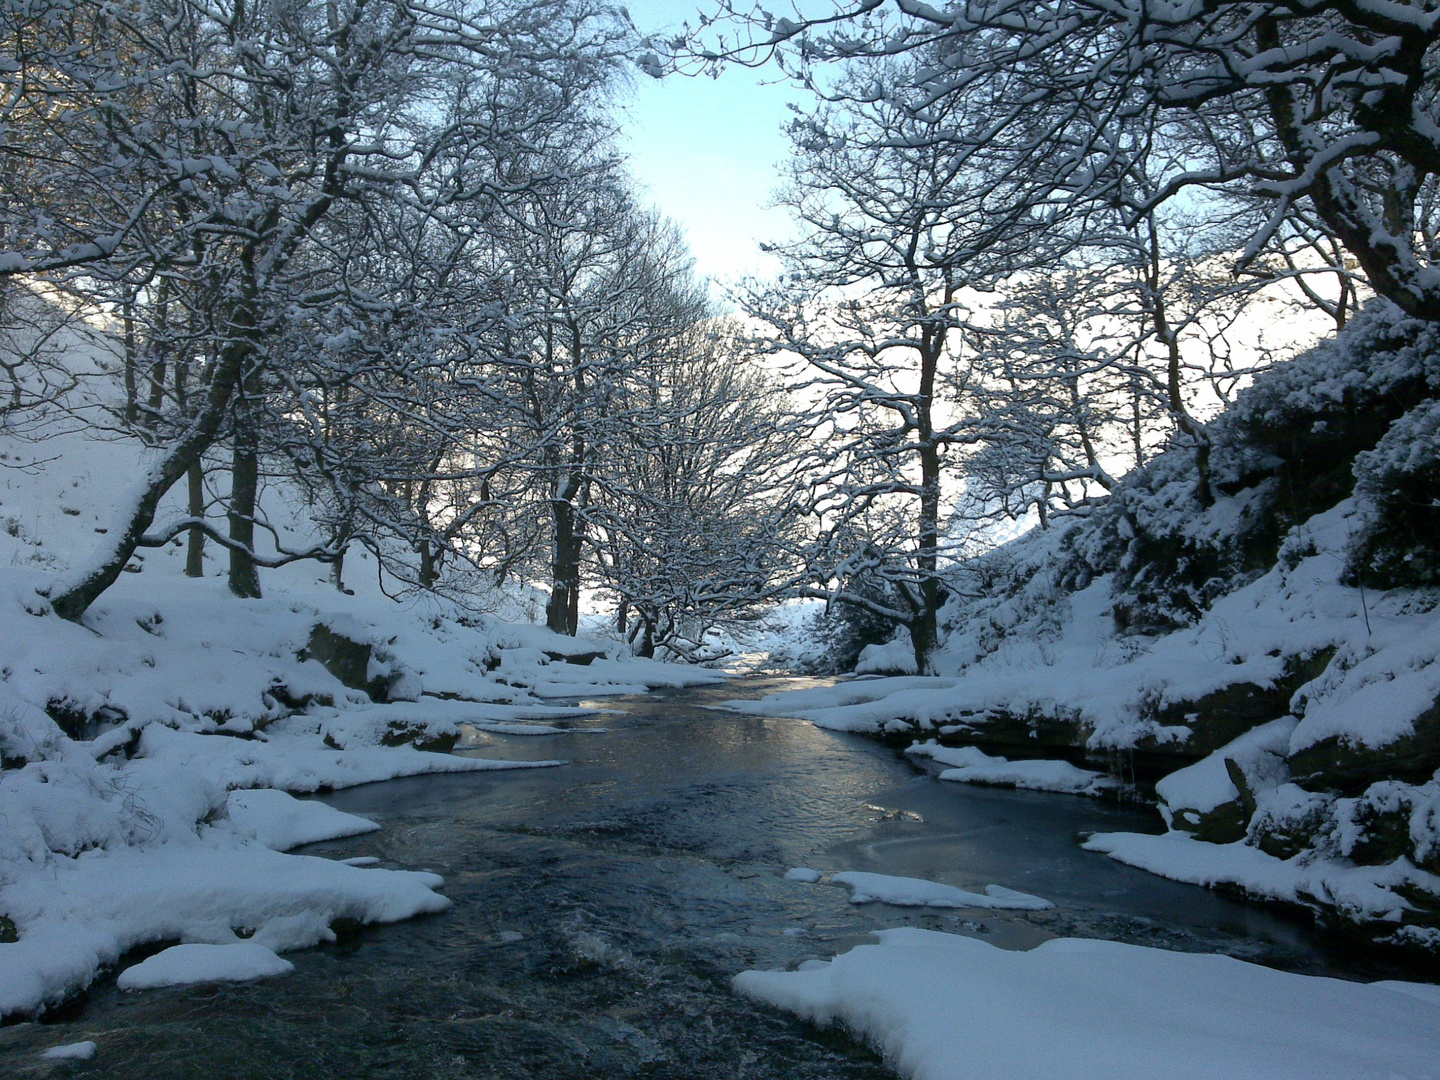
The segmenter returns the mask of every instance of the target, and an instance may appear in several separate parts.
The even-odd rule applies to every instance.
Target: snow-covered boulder
[[[1169,827],[1193,833],[1198,839],[1225,844],[1244,838],[1259,794],[1269,792],[1289,778],[1284,757],[1298,721],[1292,717],[1283,717],[1255,728],[1193,765],[1170,774],[1155,785],[1161,812]]]
[[[914,648],[909,631],[902,626],[891,640],[882,644],[878,643],[867,645],[861,651],[855,667],[855,674],[908,675],[917,675],[918,669],[914,653]]]

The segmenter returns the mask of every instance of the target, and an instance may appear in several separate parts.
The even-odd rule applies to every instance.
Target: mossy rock
[[[1282,785],[1281,792],[1288,788],[1293,794],[1293,800],[1288,806],[1271,804],[1272,809],[1259,811],[1252,819],[1249,830],[1249,841],[1267,854],[1283,860],[1320,847],[1321,839],[1334,831],[1334,799],[1301,789],[1296,785]]]
[[[1188,727],[1192,733],[1189,739],[1175,747],[1176,755],[1198,759],[1224,746],[1253,728],[1288,714],[1291,700],[1296,690],[1322,673],[1336,652],[1332,646],[1307,655],[1286,657],[1283,671],[1270,686],[1247,682],[1237,682],[1194,700],[1169,704],[1155,712],[1153,718],[1163,725]],[[1150,748],[1158,752],[1164,750],[1160,744]]]
[[[345,686],[366,692],[375,702],[388,702],[388,691],[394,681],[393,677],[370,678],[369,673],[374,646],[371,642],[358,641],[339,632],[324,623],[318,623],[313,626],[305,649],[300,652],[300,660],[313,659],[320,663]]]
[[[1216,844],[1229,844],[1246,838],[1250,817],[1239,799],[1219,805],[1206,813],[1190,808],[1171,808],[1172,828],[1190,833],[1198,840]]]
[[[1378,807],[1363,801],[1353,811],[1352,820],[1361,830],[1361,837],[1353,843],[1348,854],[1351,860],[1359,865],[1387,865],[1402,857],[1413,858],[1415,846],[1410,833],[1411,806],[1406,802],[1399,807]]]
[[[413,745],[418,750],[449,754],[458,740],[458,733],[432,733],[425,724],[401,721],[390,721],[386,731],[381,740],[383,746]]]
[[[1024,714],[996,711],[956,719],[953,728],[940,736],[940,744],[950,746],[974,746],[988,752],[1024,758],[1072,755],[1063,753],[1058,755],[1044,751],[1071,751],[1079,755],[1093,730],[1090,726],[1072,714],[1053,714],[1034,711]],[[914,733],[906,732],[907,738]]]
[[[1288,760],[1292,775],[1296,781],[1313,790],[1323,789],[1346,794],[1359,794],[1374,783],[1391,779],[1420,784],[1430,779],[1440,767],[1440,702],[1414,719],[1414,732],[1382,746],[1374,747],[1352,742],[1340,736],[1330,736],[1291,755]]]

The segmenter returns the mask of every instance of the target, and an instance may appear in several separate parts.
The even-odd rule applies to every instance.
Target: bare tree
[[[64,617],[78,619],[144,542],[161,496],[235,423],[230,536],[222,538],[237,557],[231,581],[241,592],[255,592],[254,493],[259,449],[252,439],[254,410],[264,393],[264,373],[278,360],[271,346],[290,311],[327,302],[311,288],[321,226],[340,206],[398,201],[441,215],[476,199],[502,199],[512,194],[473,151],[543,124],[562,122],[575,99],[607,74],[627,31],[602,7],[584,0],[544,0],[540,3],[330,3],[205,5],[179,0],[131,7],[85,1],[5,9],[3,70],[4,240],[0,273],[67,277],[122,304],[167,279],[209,320],[213,349],[205,359],[204,384],[187,398],[188,414],[156,450],[94,561],[51,589],[52,607]],[[472,115],[469,106],[477,95],[498,107]]]
[[[1345,245],[1374,290],[1417,318],[1440,319],[1440,279],[1433,270],[1440,146],[1439,13],[1425,0],[1368,5],[1329,0],[1296,5],[1279,0],[1167,3],[1160,0],[1082,0],[1055,6],[1031,0],[971,0],[936,5],[902,0],[855,0],[818,17],[781,18],[726,2],[675,57],[681,63],[780,63],[833,98],[855,97],[855,89],[824,77],[827,61],[911,57],[903,80],[861,88],[862,96],[883,95],[924,117],[945,109],[964,118],[936,135],[978,180],[992,213],[970,224],[974,236],[1010,241],[1071,226],[1098,207],[1121,207],[1134,221],[1189,191],[1232,192],[1264,205],[1239,260],[1241,268],[1255,266],[1266,251],[1286,245],[1289,222],[1307,218]],[[1129,183],[1135,157],[1164,146],[1163,167],[1138,191]]]
[[[799,460],[799,425],[777,380],[745,352],[735,326],[708,316],[705,305],[690,303],[689,322],[679,320],[669,339],[637,360],[613,406],[623,421],[622,436],[601,481],[602,495],[594,512],[596,567],[600,582],[616,598],[616,626],[639,654],[700,655],[707,632],[751,620],[793,571],[788,559],[797,538],[795,467]]]
[[[954,119],[942,114],[919,121],[880,95],[868,97],[861,86],[885,75],[865,68],[846,78],[844,107],[823,108],[792,127],[796,153],[784,199],[806,230],[800,242],[778,250],[788,267],[783,284],[750,292],[745,308],[766,330],[763,349],[795,355],[802,363],[800,395],[813,400],[810,437],[816,447],[809,512],[819,528],[809,562],[823,584],[819,594],[874,608],[908,627],[922,671],[937,640],[937,615],[945,596],[942,524],[945,501],[942,458],[949,449],[977,440],[966,414],[966,380],[958,353],[968,313],[962,291],[973,238],[963,227],[971,211],[965,189],[968,179],[936,135]],[[894,606],[844,589],[846,577],[856,577],[855,555],[836,539],[851,534],[862,520],[868,521],[867,568],[888,578]],[[987,257],[997,270],[1008,256],[993,250]]]

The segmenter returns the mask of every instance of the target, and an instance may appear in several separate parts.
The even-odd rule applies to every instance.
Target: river
[[[1150,875],[1078,849],[1077,833],[1158,828],[1154,810],[1065,796],[967,787],[935,780],[933,768],[870,739],[824,731],[808,723],[716,712],[703,706],[801,684],[801,679],[749,678],[730,685],[595,702],[608,711],[549,738],[472,734],[461,751],[488,757],[569,759],[564,768],[414,778],[333,793],[324,801],[383,824],[382,832],[302,849],[333,857],[377,855],[385,866],[440,872],[455,907],[439,916],[361,931],[336,944],[289,956],[297,970],[284,978],[242,985],[121,994],[110,979],[45,1023],[0,1029],[0,1072],[19,1077],[91,1072],[113,1078],[468,1078],[472,1077],[861,1078],[892,1076],[874,1055],[837,1031],[823,1032],[734,996],[728,979],[742,969],[785,967],[860,945],[872,929],[906,924],[981,936],[1004,948],[1025,948],[1053,936],[1097,936],[1174,949],[1216,951],[1311,974],[1383,977],[1363,956],[1337,953],[1302,922]],[[1043,912],[962,912],[851,904],[846,889],[783,879],[795,865],[930,878],[974,888],[994,883],[1049,898],[1057,909]],[[101,1052],[91,1063],[41,1063],[36,1048],[94,1038]]]

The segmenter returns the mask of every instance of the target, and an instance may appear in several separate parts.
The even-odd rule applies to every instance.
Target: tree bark
[[[574,506],[567,500],[557,499],[552,501],[555,533],[554,540],[554,558],[552,564],[552,590],[547,606],[547,627],[558,633],[574,635],[578,628],[578,598],[580,582],[580,559],[582,540],[578,532]]]
[[[203,517],[205,511],[204,490],[204,475],[201,463],[197,460],[189,466],[187,471],[188,485],[188,516],[197,519]],[[202,527],[194,526],[188,531],[186,565],[185,573],[190,578],[200,578],[204,576],[204,559],[205,533]]]
[[[236,409],[229,516],[229,537],[238,545],[243,545],[245,550],[235,547],[229,549],[229,588],[234,595],[244,598],[260,598],[261,592],[258,571],[251,553],[254,547],[259,472],[258,465],[258,434],[250,409]]]

